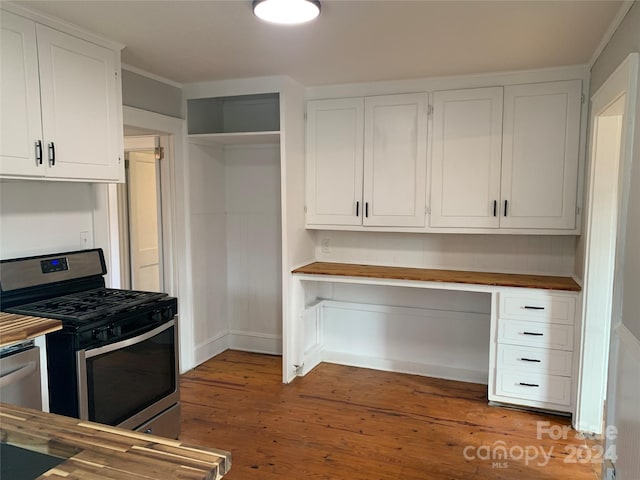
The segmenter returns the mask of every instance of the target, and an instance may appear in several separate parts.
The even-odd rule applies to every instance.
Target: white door
[[[1,120],[0,153],[0,174],[5,175],[18,175],[43,176],[46,166],[37,160],[38,142],[42,143],[42,134],[36,36],[36,28],[34,22],[2,10],[1,20],[0,87]]]
[[[365,98],[364,171],[364,225],[377,226],[418,227],[425,225],[426,159],[427,125],[427,93],[371,97]]]
[[[311,101],[307,103],[306,178],[306,204],[307,209],[306,220],[308,225],[360,225],[362,221],[362,184],[364,100],[360,98]]]
[[[157,161],[154,150],[148,151],[129,151],[128,174],[130,252],[131,276],[131,288],[136,290],[151,291],[163,291],[160,255],[160,240],[161,236],[159,219],[160,215],[159,189]]]
[[[502,175],[502,196],[500,226],[507,228],[529,228],[574,229],[578,170],[580,113],[581,107],[581,80],[510,86],[504,88],[504,121]]]
[[[431,213],[430,226],[438,227],[499,228],[500,179],[502,131],[503,91],[502,87],[484,88],[435,92],[433,98],[432,168],[431,177]]]
[[[123,128],[118,123],[117,81],[114,52],[41,25],[36,25],[40,71],[43,133],[46,146],[45,160],[51,165],[49,175],[64,178],[79,178],[118,179],[120,175],[120,157],[117,129]]]

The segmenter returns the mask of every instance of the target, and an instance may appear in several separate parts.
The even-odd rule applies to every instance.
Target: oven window
[[[174,326],[149,339],[127,347],[86,359],[89,420],[110,425],[116,425],[175,391],[176,387],[176,373],[174,335]]]

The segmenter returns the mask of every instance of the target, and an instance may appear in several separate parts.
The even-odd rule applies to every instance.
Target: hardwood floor
[[[286,385],[281,384],[281,357],[228,350],[181,377],[182,417],[182,442],[232,451],[232,469],[225,479],[299,479],[303,478],[364,480],[385,479],[498,479],[537,480],[552,479],[591,480],[599,478],[600,463],[584,461],[589,457],[598,461],[598,445],[576,438],[568,418],[487,406],[486,386],[474,384],[328,364],[321,364],[306,376]],[[548,422],[550,433],[537,434],[537,422]],[[500,452],[500,446],[506,447],[506,459],[490,458]],[[553,440],[552,436],[559,437],[563,427],[567,430],[566,439]]]

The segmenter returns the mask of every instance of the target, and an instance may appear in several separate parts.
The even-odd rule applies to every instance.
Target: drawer
[[[573,351],[573,326],[567,325],[545,323],[505,319],[499,319],[498,338],[498,343],[566,350]]]
[[[560,376],[529,373],[510,372],[500,372],[496,378],[496,394],[502,396],[550,403],[567,406],[571,404],[571,378]]]
[[[573,352],[569,351],[501,344],[497,344],[497,365],[498,371],[513,370],[517,370],[526,373],[532,373],[565,376],[572,376],[572,366]]]
[[[540,293],[536,292],[529,293],[500,293],[499,315],[500,319],[506,317],[516,319],[530,320],[540,322],[557,323],[570,325],[574,324],[577,296],[568,296],[556,295],[545,292]]]

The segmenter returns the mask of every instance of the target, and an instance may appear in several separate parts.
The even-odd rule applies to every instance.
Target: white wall
[[[513,273],[558,275],[571,276],[573,272],[575,248],[575,236],[482,235],[370,233],[360,232],[318,231],[316,235],[316,258],[320,261],[326,261],[426,268],[449,269]],[[330,252],[323,251],[322,239],[329,239]]]
[[[93,248],[93,225],[94,189],[92,185],[85,183],[30,181],[1,181],[0,186],[0,259],[77,250],[84,248]],[[86,245],[80,242],[80,232],[88,232],[88,241]]]
[[[197,365],[226,348],[226,336],[228,332],[227,311],[227,264],[225,208],[225,171],[222,150],[190,143],[189,148],[189,196],[191,216],[191,239],[193,306],[193,335],[195,346],[194,358]]]
[[[280,145],[227,146],[224,151],[225,167],[227,266],[227,294],[229,338],[231,348],[272,353],[282,353],[282,344],[281,229],[280,189]]]

